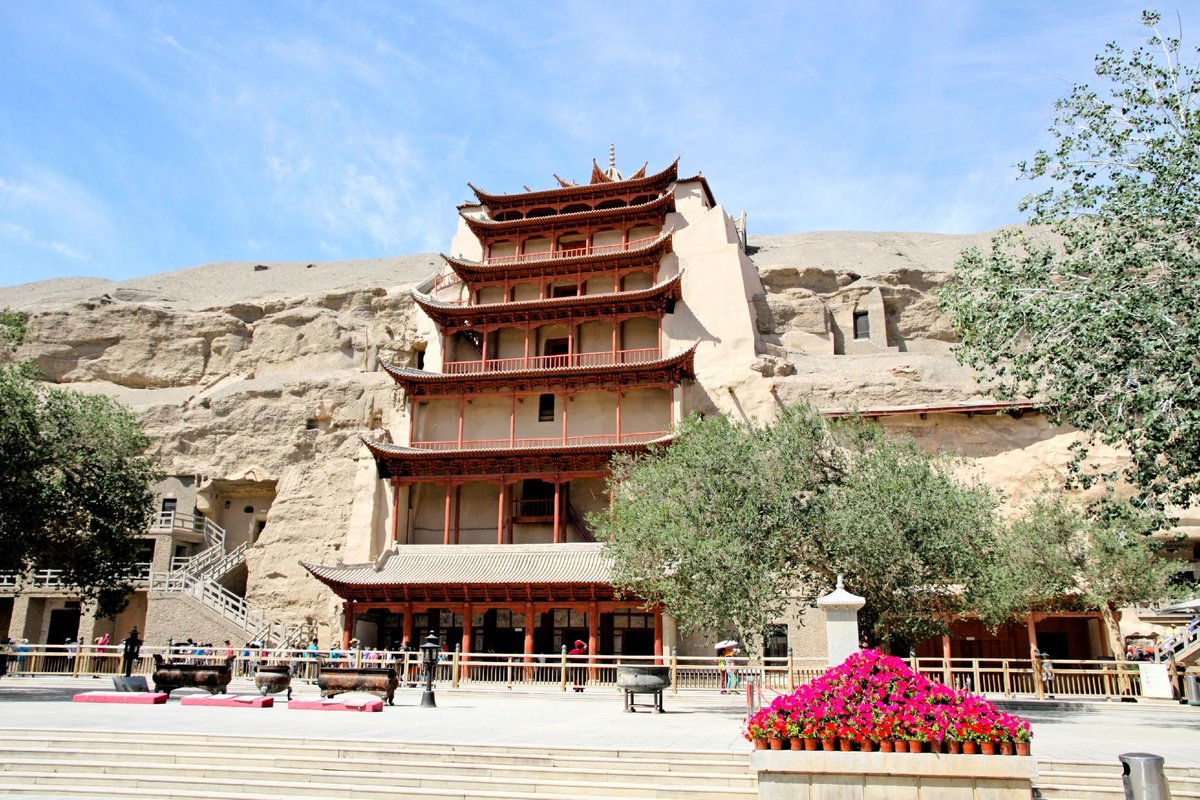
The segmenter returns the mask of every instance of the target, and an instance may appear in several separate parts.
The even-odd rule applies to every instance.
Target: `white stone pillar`
[[[835,590],[817,600],[817,605],[826,615],[827,656],[829,667],[837,666],[849,656],[859,650],[859,638],[857,613],[865,604],[865,599],[846,591],[843,586],[843,577],[839,574]]]

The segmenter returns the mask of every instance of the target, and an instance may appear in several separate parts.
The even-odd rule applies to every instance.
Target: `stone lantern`
[[[860,649],[857,613],[865,604],[865,599],[844,590],[842,575],[838,575],[835,590],[817,600],[817,605],[826,615],[827,657],[829,666],[835,666]]]

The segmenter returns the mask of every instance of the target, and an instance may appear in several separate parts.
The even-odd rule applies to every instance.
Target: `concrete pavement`
[[[590,688],[584,692],[437,689],[437,709],[419,708],[420,690],[401,689],[393,706],[376,715],[288,710],[281,706],[266,710],[182,707],[177,699],[195,690],[177,690],[166,706],[112,706],[70,703],[74,692],[112,688],[105,679],[5,678],[0,684],[0,727],[26,729],[116,730],[300,738],[436,743],[529,745],[586,748],[748,752],[750,747],[741,737],[744,698],[690,690],[664,696],[665,714],[623,712],[621,695],[613,688]],[[1115,763],[1118,754],[1131,751],[1150,752],[1164,756],[1168,765],[1200,766],[1200,707],[1080,703],[1022,707],[1020,713],[1034,724],[1034,755],[1040,758]],[[317,688],[303,683],[296,688],[296,697],[317,698]],[[240,679],[230,686],[231,692],[254,693],[251,682]]]

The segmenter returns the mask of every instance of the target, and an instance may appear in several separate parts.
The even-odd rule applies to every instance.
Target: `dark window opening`
[[[318,428],[318,422],[315,418],[311,418],[306,421],[305,426],[306,430],[314,430]]]
[[[673,314],[675,309],[675,299],[667,299],[665,306],[665,314]]]
[[[555,490],[554,484],[538,479],[524,479],[521,484],[520,498],[514,501],[515,505],[514,514],[515,518],[531,521],[539,519],[552,519]]]
[[[764,638],[763,655],[768,658],[779,658],[786,657],[788,647],[787,630],[787,626],[782,624],[770,625]]]
[[[149,564],[153,559],[155,544],[154,539],[139,539],[137,561],[140,564]]]
[[[868,312],[862,311],[854,312],[853,319],[854,339],[870,339],[869,317]]]
[[[425,350],[421,349],[416,351],[416,362],[415,367],[419,370],[424,370],[425,366]]]
[[[540,394],[539,399],[538,418],[539,422],[554,421],[555,411],[555,396],[552,394]]]
[[[578,286],[574,285],[560,285],[551,287],[551,297],[557,298],[560,297],[569,297],[579,295]]]
[[[161,511],[165,514],[175,512],[177,508],[178,500],[175,498],[163,498],[161,502]]]
[[[243,512],[249,514],[253,514],[254,510],[253,506],[245,506],[243,510]]]

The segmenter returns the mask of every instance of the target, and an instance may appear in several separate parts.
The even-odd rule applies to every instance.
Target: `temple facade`
[[[667,444],[680,416],[713,407],[705,392],[695,390],[698,363],[749,365],[754,356],[752,295],[762,291],[733,221],[716,203],[703,176],[679,177],[677,162],[652,175],[644,167],[625,178],[611,162],[607,171],[594,164],[590,181],[539,191],[497,195],[472,186],[477,201],[459,206],[460,224],[441,271],[412,292],[427,321],[428,337],[414,364],[382,364],[402,392],[405,425],[380,439],[366,439],[382,486],[370,517],[369,559],[357,564],[304,565],[343,600],[343,641],[357,639],[367,646],[397,647],[431,630],[464,652],[556,653],[582,639],[593,654],[658,655],[676,643],[672,622],[634,597],[619,597],[609,582],[609,567],[588,525],[588,515],[609,508],[609,462],[613,455]]]

